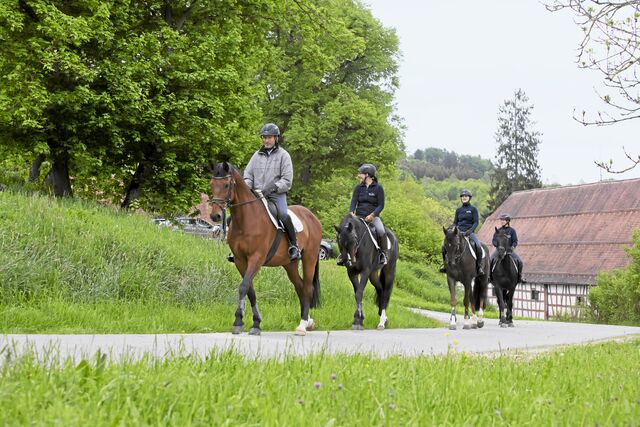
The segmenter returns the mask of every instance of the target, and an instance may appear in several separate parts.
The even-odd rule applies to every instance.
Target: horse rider
[[[385,237],[386,233],[380,215],[384,207],[385,200],[384,189],[378,182],[376,175],[376,167],[372,164],[365,163],[361,165],[358,170],[358,178],[361,182],[354,187],[349,210],[352,217],[358,217],[363,219],[374,226],[379,253],[378,263],[383,265],[387,264],[388,260]],[[339,265],[344,265],[345,260],[339,256],[336,262]]]
[[[469,237],[474,243],[474,247],[476,255],[476,265],[478,275],[484,275],[485,273],[482,265],[484,257],[481,244],[475,232],[479,222],[477,208],[469,203],[473,195],[469,190],[465,189],[460,192],[460,195],[462,205],[456,209],[453,225],[457,226],[462,232],[470,232]],[[442,273],[446,273],[446,246],[442,245],[443,266],[438,270]]]
[[[276,205],[278,218],[282,223],[289,241],[288,254],[292,262],[301,258],[300,250],[297,245],[296,232],[291,218],[288,213],[287,198],[287,193],[291,188],[293,176],[293,168],[291,158],[288,152],[279,145],[280,134],[278,126],[273,123],[267,123],[259,130],[263,146],[254,153],[245,169],[243,179],[252,190],[261,192],[263,196]]]
[[[510,236],[511,247],[507,251],[512,257],[516,263],[518,272],[517,283],[521,283],[522,281],[523,262],[519,256],[515,251],[518,241],[516,230],[510,226],[511,217],[509,213],[504,213],[499,216],[501,223],[501,228],[494,232],[492,242],[493,246],[497,248],[498,244],[497,237],[498,239],[498,233],[501,232]],[[492,271],[498,254],[497,250],[490,255],[491,265],[491,269]]]

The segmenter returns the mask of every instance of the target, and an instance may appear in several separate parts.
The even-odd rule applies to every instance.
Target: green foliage
[[[481,219],[487,216],[491,213],[488,209],[490,184],[485,180],[475,179],[459,180],[454,178],[438,181],[432,178],[424,178],[422,181],[427,197],[437,200],[445,207],[449,209],[450,214],[448,219],[447,226],[453,222],[455,209],[460,206],[460,199],[459,194],[462,189],[467,189],[471,191],[473,195],[471,202],[478,209]]]
[[[493,212],[512,192],[516,191],[543,187],[540,178],[540,169],[537,157],[539,151],[540,139],[541,134],[537,131],[531,130],[533,123],[531,117],[533,106],[528,103],[529,99],[520,88],[514,94],[513,100],[506,100],[499,109],[498,118],[498,129],[496,133],[496,140],[498,144],[495,170],[491,178],[491,184],[489,208]]]
[[[478,357],[455,353],[455,346],[448,357],[403,357],[375,358],[365,355],[328,355],[323,353],[302,357],[293,355],[278,359],[245,358],[232,351],[216,352],[201,356],[185,354],[177,349],[174,355],[147,355],[140,360],[113,361],[102,352],[79,360],[62,360],[53,352],[43,355],[30,353],[14,360],[10,353],[3,354],[0,401],[0,425],[48,424],[109,426],[116,425],[304,425],[322,426],[387,425],[395,426],[468,425],[488,426],[593,425],[636,425],[638,416],[640,341],[581,346],[535,356]]]
[[[483,179],[493,170],[493,166],[490,160],[481,158],[480,156],[462,155],[443,149],[430,147],[423,150],[419,149],[415,151],[414,155],[401,162],[400,167],[404,169],[410,170],[414,177],[419,180],[423,178],[431,178],[440,181],[452,178],[463,180],[474,179]]]
[[[628,268],[600,273],[597,278],[597,285],[590,290],[589,299],[591,314],[595,320],[605,323],[617,323],[640,324],[640,230],[636,230],[633,237],[634,245],[626,251],[631,256],[631,262]]]

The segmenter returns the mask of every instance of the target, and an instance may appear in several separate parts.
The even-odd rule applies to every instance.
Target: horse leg
[[[262,319],[257,303],[255,290],[253,286],[251,286],[248,291],[247,295],[249,299],[252,308],[253,318],[253,324],[249,332],[249,335],[260,335],[261,331],[260,326]]]
[[[499,326],[502,327],[506,327],[505,312],[505,300],[504,293],[503,289],[499,286],[496,286],[494,282],[494,287],[496,287],[496,296],[498,304],[499,312]]]
[[[380,318],[379,324],[377,326],[377,330],[384,330],[387,323],[386,308],[389,300],[385,301],[385,290],[384,290],[380,279],[380,275],[375,271],[370,274],[369,279],[376,291],[376,303],[378,307],[378,314]],[[382,272],[379,274],[383,274]]]
[[[469,312],[469,306],[471,298],[471,293],[473,282],[473,278],[471,284],[464,284],[464,300],[463,298],[464,306],[464,320],[463,329],[471,329],[470,319]]]
[[[351,281],[354,286],[355,292],[355,302],[356,302],[354,314],[354,319],[352,325],[352,330],[363,330],[364,328],[363,324],[364,320],[364,316],[362,304],[362,300],[365,287],[370,274],[367,270],[367,272],[362,272],[358,275],[357,273],[353,272],[349,272],[349,277]]]
[[[287,273],[289,280],[293,283],[300,302],[301,321],[294,331],[295,335],[303,336],[306,335],[307,328],[310,327],[310,322],[313,323],[313,319],[309,318],[310,303],[313,289],[307,289],[302,278],[299,273],[298,268],[298,262],[294,262],[283,266]]]
[[[255,301],[255,291],[253,291],[253,279],[259,270],[260,268],[260,261],[256,258],[243,262],[243,260],[236,260],[236,266],[243,276],[239,289],[239,300],[235,315],[232,332],[234,334],[239,334],[243,331],[244,327],[243,319],[246,305],[245,299],[250,290],[253,292],[254,303]],[[254,312],[254,325],[255,323],[255,310]],[[257,310],[257,304],[254,309]],[[254,306],[252,301],[252,307]]]
[[[455,289],[456,282],[447,274],[447,279],[448,285],[450,292],[450,302],[451,310],[449,328],[451,330],[456,330],[457,328],[456,303],[457,305],[456,296],[456,287]]]
[[[514,327],[513,318],[512,313],[513,315],[513,301],[515,290],[515,286],[514,289],[510,290],[508,295],[506,304],[507,306],[507,311],[506,322],[508,327]]]

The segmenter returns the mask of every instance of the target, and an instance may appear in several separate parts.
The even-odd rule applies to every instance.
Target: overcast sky
[[[612,178],[623,179],[640,177],[640,167],[621,175],[609,175],[594,165],[594,160],[614,159],[614,166],[627,167],[631,162],[625,161],[622,146],[635,155],[640,153],[638,133],[640,119],[605,127],[583,126],[572,119],[574,111],[596,112],[604,107],[594,90],[602,88],[602,75],[595,71],[579,69],[576,63],[576,49],[581,39],[581,33],[568,11],[550,13],[536,0],[461,0],[457,1],[387,0],[364,0],[384,26],[396,28],[403,57],[400,63],[400,88],[396,95],[397,111],[407,127],[405,142],[410,155],[418,148],[439,147],[462,154],[480,155],[493,160],[495,156],[498,107],[519,88],[523,89],[534,106],[532,117],[535,122],[534,129],[542,133],[539,158],[543,183],[578,184]]]

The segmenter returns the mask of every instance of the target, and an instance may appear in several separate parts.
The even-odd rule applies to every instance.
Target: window
[[[539,294],[540,292],[536,289],[532,289],[531,292],[531,300],[539,300]]]

